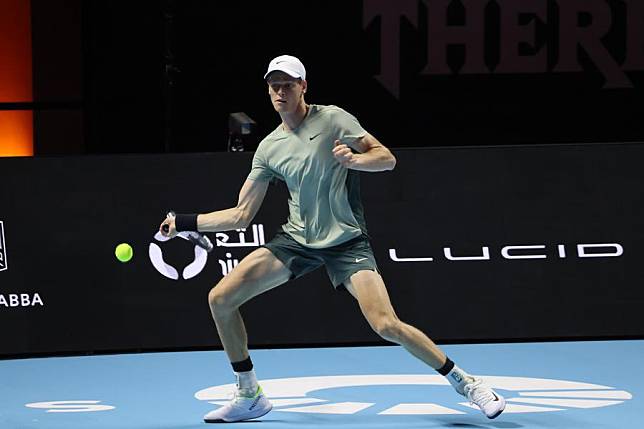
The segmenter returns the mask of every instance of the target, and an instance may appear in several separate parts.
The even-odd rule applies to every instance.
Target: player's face
[[[267,81],[271,100],[276,111],[280,113],[290,113],[294,112],[301,101],[306,88],[306,81],[292,77],[282,72],[274,72],[268,77]]]

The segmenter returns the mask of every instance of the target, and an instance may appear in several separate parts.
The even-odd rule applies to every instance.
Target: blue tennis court
[[[644,351],[644,341],[594,341],[545,343],[459,345],[444,346],[450,357],[469,372],[482,376],[509,401],[506,410],[497,420],[488,420],[451,389],[445,380],[398,347],[368,347],[256,350],[251,353],[264,390],[274,404],[274,411],[254,422],[259,428],[324,427],[369,428],[638,428],[644,413],[644,372],[641,367]],[[0,361],[0,428],[99,429],[194,428],[208,426],[201,420],[204,414],[225,401],[234,381],[226,356],[221,351],[157,353],[9,360]]]

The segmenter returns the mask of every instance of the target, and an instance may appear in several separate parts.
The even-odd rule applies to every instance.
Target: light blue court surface
[[[506,412],[495,420],[488,420],[453,391],[444,380],[398,347],[256,350],[251,355],[265,391],[275,405],[274,411],[250,426],[254,428],[458,428],[644,428],[644,341],[615,341],[444,346],[448,355],[469,372],[481,375],[509,400]],[[0,428],[123,429],[184,429],[214,426],[203,423],[201,416],[227,397],[233,379],[224,352],[183,352],[0,361]]]

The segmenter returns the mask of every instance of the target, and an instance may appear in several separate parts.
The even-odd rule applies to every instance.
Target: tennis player
[[[247,335],[239,309],[241,305],[256,296],[324,265],[334,288],[344,287],[357,301],[364,316],[375,332],[385,339],[400,345],[445,377],[458,393],[466,397],[489,418],[496,418],[505,409],[505,399],[478,379],[459,368],[421,331],[398,319],[391,303],[369,242],[359,192],[359,172],[377,172],[391,170],[397,165],[394,155],[374,137],[363,129],[356,118],[339,107],[309,104],[304,100],[307,87],[305,66],[296,58],[287,54],[272,59],[264,76],[271,103],[282,119],[280,125],[261,141],[253,159],[251,171],[241,189],[236,207],[204,214],[181,214],[165,219],[160,228],[163,234],[172,237],[179,231],[216,232],[248,227],[261,205],[271,180],[278,179],[285,182],[289,190],[289,216],[281,231],[267,244],[249,254],[209,292],[209,304],[221,340],[237,380],[237,389],[231,402],[205,415],[205,422],[237,422],[261,417],[272,409],[257,380],[247,345]]]

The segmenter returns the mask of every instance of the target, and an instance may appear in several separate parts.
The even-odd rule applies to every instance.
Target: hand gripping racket
[[[193,244],[202,248],[208,252],[212,251],[214,247],[212,243],[208,237],[198,232],[194,231],[181,231],[183,232],[178,232],[178,236],[193,243]],[[176,214],[172,211],[168,211],[167,217],[174,218]],[[169,225],[163,225],[163,232],[169,232]]]

